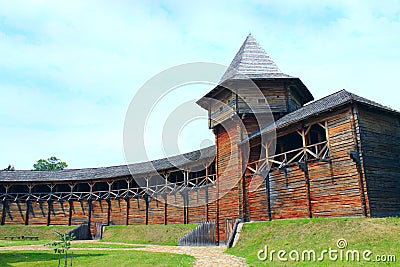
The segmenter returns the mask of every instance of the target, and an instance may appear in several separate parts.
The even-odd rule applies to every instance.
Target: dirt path
[[[139,250],[153,252],[161,252],[181,254],[185,254],[193,256],[196,260],[194,264],[195,267],[236,267],[247,266],[245,259],[224,253],[227,247],[208,247],[174,246],[148,245],[104,242],[100,242],[103,244],[118,244],[126,246],[129,245],[141,247],[123,248],[71,248],[71,250]],[[0,247],[0,251],[7,250],[51,250],[52,248],[41,245],[31,245],[27,246],[18,246]],[[97,241],[74,241],[77,243],[94,243]]]

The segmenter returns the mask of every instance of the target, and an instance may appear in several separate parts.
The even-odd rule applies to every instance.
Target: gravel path
[[[104,242],[100,242],[103,244],[116,244],[138,246],[142,247],[124,248],[71,248],[71,250],[139,250],[153,252],[161,252],[181,254],[185,254],[193,256],[196,260],[194,264],[195,267],[234,267],[249,266],[245,263],[245,259],[224,253],[226,247],[222,246],[218,247],[214,246],[207,247],[187,246],[169,246],[153,245],[131,244],[120,243]],[[27,246],[18,246],[0,247],[0,251],[7,250],[51,250],[52,248],[41,245],[31,245]],[[74,241],[77,243],[94,243],[98,241]]]

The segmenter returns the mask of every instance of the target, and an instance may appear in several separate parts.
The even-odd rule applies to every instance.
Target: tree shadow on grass
[[[5,251],[0,253],[0,267],[11,267],[14,266],[10,264],[17,263],[42,262],[42,263],[54,261],[57,265],[58,259],[58,255],[51,251],[47,252],[35,251]],[[74,253],[74,259],[84,257],[90,257],[105,256],[105,254],[99,253],[94,254],[94,253]],[[26,265],[29,266],[31,265]]]

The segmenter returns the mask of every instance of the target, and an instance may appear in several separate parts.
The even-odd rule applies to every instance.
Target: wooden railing
[[[58,191],[50,192],[11,192],[7,191],[3,193],[0,193],[0,201],[10,200],[15,202],[20,200],[29,201],[43,201],[43,202],[51,200],[56,201],[83,200],[89,200],[114,199],[130,197],[139,197],[145,194],[153,196],[167,193],[172,194],[181,192],[185,190],[193,190],[209,186],[214,186],[216,182],[216,174],[211,174],[206,176],[190,178],[184,180],[176,183],[170,182],[165,178],[165,182],[158,184],[139,187],[129,187],[120,189],[98,190],[93,190],[85,192],[72,191],[68,192],[56,192]]]
[[[255,161],[248,163],[247,168],[255,174],[259,174],[270,168],[274,168],[279,169],[294,163],[303,162],[307,160],[317,160],[326,159],[330,157],[330,152],[327,140],[322,142],[321,142],[281,153]]]
[[[216,174],[212,174],[210,175],[204,176],[185,179],[185,180],[177,182],[168,182],[167,179],[165,184],[154,185],[143,188],[146,193],[150,195],[156,195],[168,193],[173,194],[187,190],[196,190],[200,188],[210,186],[214,186],[216,182]]]

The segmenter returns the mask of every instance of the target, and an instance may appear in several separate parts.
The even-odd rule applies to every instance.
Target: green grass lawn
[[[117,226],[110,226],[106,227],[103,236],[102,241],[111,242],[122,242],[127,243],[146,244],[169,245],[177,245],[178,239],[196,227],[197,227],[197,224],[171,224],[169,225],[139,225]]]
[[[47,239],[49,240],[12,240],[14,241],[8,240],[0,240],[0,247],[15,246],[35,245],[42,245],[50,242],[54,240],[56,240],[56,238],[53,238],[53,240]]]
[[[140,251],[112,250],[110,249],[138,248],[142,246],[129,245],[133,243],[145,244],[176,245],[179,238],[197,226],[198,225],[152,225],[114,226],[106,227],[104,234],[103,242],[92,242],[85,243],[77,242],[72,242],[71,248],[102,248],[111,250],[74,250],[74,262],[73,266],[138,266],[191,266],[195,260],[193,256],[164,253],[159,253]],[[39,236],[40,241],[28,240],[0,240],[0,246],[33,245],[42,245],[56,239],[55,231],[66,232],[70,230],[68,227],[24,226],[6,226],[0,228],[0,236],[9,236],[26,235]],[[57,266],[57,256],[51,249],[43,247],[43,250],[37,251],[0,251],[0,266],[28,266]],[[119,242],[128,244],[106,244],[105,242]]]
[[[231,254],[246,258],[250,266],[345,266],[400,266],[400,218],[348,218],[326,219],[315,219],[279,220],[269,222],[249,223],[243,225],[238,244],[233,248],[226,251]],[[347,242],[347,247],[342,250],[345,254],[347,250],[356,250],[360,251],[361,259],[363,250],[369,250],[373,252],[371,259],[374,260],[376,255],[396,255],[396,262],[388,263],[377,262],[369,263],[362,260],[358,262],[328,261],[329,256],[325,253],[325,260],[320,262],[301,261],[301,253],[305,250],[315,250],[316,254],[316,258],[320,257],[322,250],[331,248],[340,251],[337,246],[337,239],[344,238]],[[267,244],[269,253],[273,250],[286,250],[286,255],[282,258],[288,258],[288,262],[277,261],[277,254],[275,251],[273,263],[268,259],[264,261],[260,261],[257,256],[257,252],[264,249]],[[296,262],[290,259],[288,253],[293,250],[298,250],[300,261]],[[294,251],[291,258],[297,258]],[[346,257],[344,253],[343,260]]]
[[[113,249],[118,248],[142,248],[145,246],[126,244],[109,244],[98,242],[78,243],[72,242],[71,245],[72,248],[109,248]]]
[[[74,248],[135,248],[144,247],[142,246],[137,246],[129,244],[109,244],[98,242],[90,242],[86,243],[76,242],[73,241],[71,245]],[[49,243],[53,241],[59,241],[55,239],[52,240],[37,240],[39,241],[26,240],[16,241],[0,240],[0,247],[15,246],[36,245],[43,245]]]
[[[194,257],[183,255],[163,253],[157,253],[138,251],[74,251],[74,257],[73,266],[78,267],[97,266],[95,267],[126,266],[191,266],[194,261]],[[57,255],[52,251],[0,251],[0,266],[5,267],[18,266],[25,267],[57,266]]]

